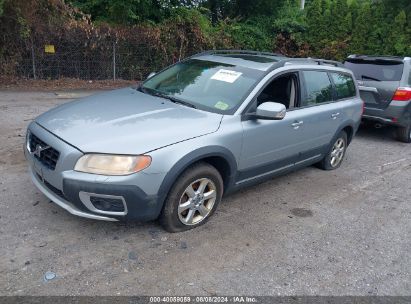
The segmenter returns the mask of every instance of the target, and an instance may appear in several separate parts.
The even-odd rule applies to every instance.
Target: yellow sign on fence
[[[50,53],[54,54],[55,53],[55,49],[54,45],[45,45],[45,53]]]

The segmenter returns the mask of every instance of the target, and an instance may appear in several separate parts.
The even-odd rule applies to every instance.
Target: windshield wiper
[[[196,109],[197,107],[194,105],[190,103],[177,98],[160,92],[153,89],[148,89],[141,86],[137,89],[140,91],[144,93],[163,98],[170,100],[171,102],[183,105]]]
[[[160,97],[166,98],[175,103],[183,105],[196,109],[197,107],[194,105],[190,103],[174,97],[167,95],[163,94],[165,95],[163,95]]]
[[[360,77],[363,79],[367,79],[377,81],[382,81],[380,80],[369,76],[363,75]]]

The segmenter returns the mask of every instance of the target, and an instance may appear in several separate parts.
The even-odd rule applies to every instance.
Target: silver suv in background
[[[347,148],[356,132],[360,122],[363,104],[351,72],[336,62],[312,59],[291,59],[276,54],[247,51],[208,51],[183,60],[150,77],[136,89],[127,88],[89,97],[57,107],[38,117],[28,127],[25,153],[33,182],[48,198],[71,213],[88,218],[113,221],[122,220],[151,220],[159,218],[165,229],[172,232],[186,230],[204,224],[215,211],[223,196],[229,193],[272,177],[314,164],[326,170],[333,170],[341,165]]]
[[[374,122],[377,127],[384,125],[391,125],[397,127],[397,137],[401,142],[411,143],[411,57],[378,56],[350,55],[344,62],[345,67],[352,70],[360,87],[360,94],[365,103],[365,111],[363,117],[364,120]]]

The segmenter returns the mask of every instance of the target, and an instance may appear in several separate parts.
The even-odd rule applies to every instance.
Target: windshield
[[[346,61],[344,64],[346,68],[352,70],[357,80],[374,81],[400,81],[402,76],[403,70],[403,63],[390,61],[383,61],[385,60],[377,61],[356,60],[354,61]]]
[[[232,114],[241,104],[246,96],[256,83],[264,74],[262,71],[228,64],[197,59],[191,59],[176,64],[145,81],[141,87],[144,92],[172,97],[172,101],[180,101],[186,104],[190,104],[194,107],[208,111],[226,114]]]

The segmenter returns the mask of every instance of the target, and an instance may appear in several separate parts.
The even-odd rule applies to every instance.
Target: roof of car
[[[289,64],[314,65],[316,66],[321,65],[325,65],[337,67],[344,67],[342,63],[336,61],[312,58],[290,58],[280,54],[265,52],[242,50],[212,50],[194,55],[190,58],[220,62],[223,63],[236,65],[248,68],[255,69],[267,72],[271,71]]]

